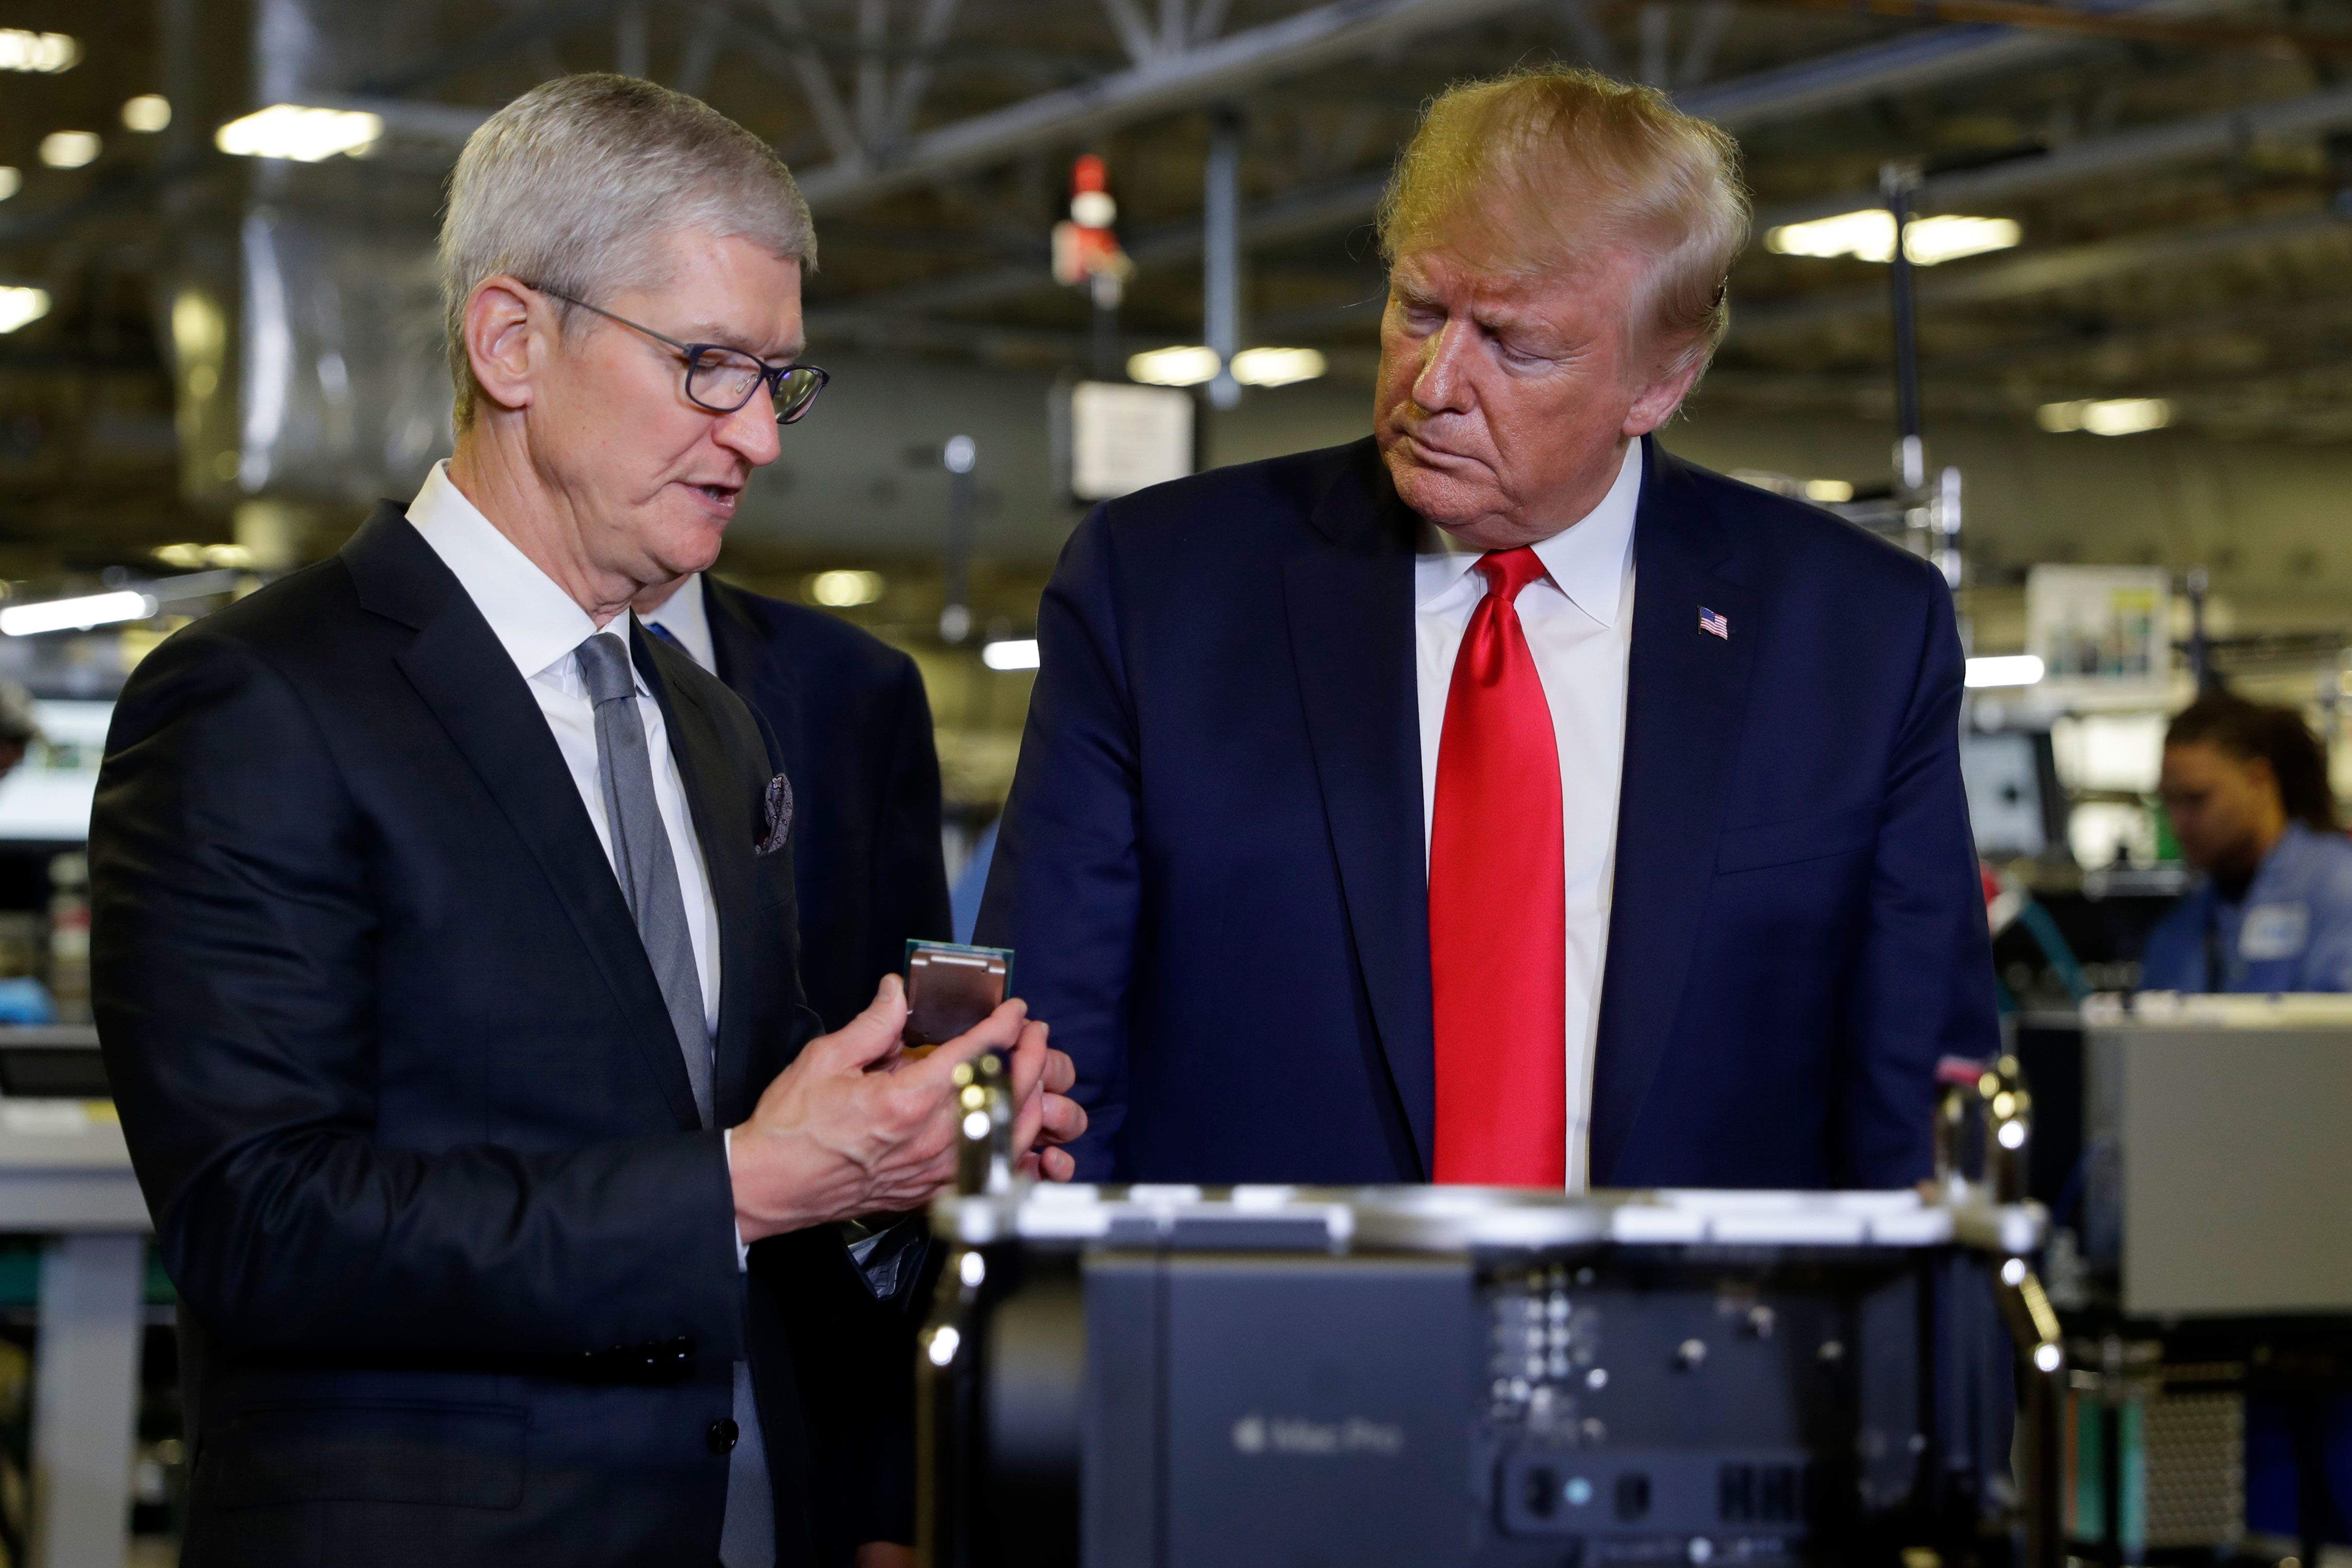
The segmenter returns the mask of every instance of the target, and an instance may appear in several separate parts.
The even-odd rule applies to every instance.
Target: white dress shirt
[[[687,653],[707,672],[716,673],[715,646],[709,620],[701,574],[689,574],[666,602],[653,612],[638,616],[648,626],[659,626],[673,636]]]
[[[407,510],[408,521],[454,574],[524,678],[551,732],[609,861],[614,851],[599,774],[593,707],[573,656],[590,635],[614,636],[626,648],[626,622],[619,618],[600,631],[587,613],[482,514],[448,479],[446,463],[436,463]],[[702,994],[705,1027],[717,1036],[720,981],[718,919],[706,867],[660,708],[638,673],[636,707],[646,732],[656,805],[668,836]]]
[[[1548,574],[1525,587],[1515,605],[1549,708],[1559,761],[1566,903],[1566,1023],[1562,1061],[1567,1089],[1567,1189],[1587,1187],[1591,1075],[1611,904],[1622,758],[1626,688],[1633,602],[1633,531],[1643,467],[1641,444],[1633,442],[1610,490],[1588,516],[1533,548]],[[1485,576],[1472,569],[1481,555],[1426,523],[1415,570],[1416,679],[1424,793],[1425,851],[1433,818],[1444,719],[1458,651],[1475,607],[1486,592]]]

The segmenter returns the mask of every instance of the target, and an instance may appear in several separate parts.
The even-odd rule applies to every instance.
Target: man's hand
[[[1064,1142],[1084,1130],[1084,1111],[1060,1095],[1076,1076],[1067,1057],[1048,1048],[1045,1025],[1027,1021],[1024,1003],[1009,1000],[973,1029],[919,1060],[904,1055],[899,1043],[907,1011],[900,980],[886,976],[872,1005],[843,1029],[810,1042],[794,1063],[772,1082],[748,1121],[731,1132],[730,1168],[740,1236],[747,1242],[829,1221],[920,1207],[953,1182],[958,1118],[953,1103],[955,1068],[990,1049],[1009,1050],[1016,1107],[1015,1142],[1025,1168],[1066,1180],[1073,1164],[1058,1147],[1030,1154],[1031,1141]]]
[[[1085,1130],[1088,1121],[1083,1108],[1066,1096],[1075,1082],[1075,1067],[1069,1056],[1058,1050],[1040,1049],[1034,1063],[1024,1063],[1019,1052],[1014,1056],[1013,1089],[1017,1110],[1012,1145],[1021,1153],[1019,1170],[1024,1174],[1063,1183],[1075,1174],[1075,1159],[1059,1145],[1074,1142]],[[1039,1044],[1043,1047],[1047,1026],[1038,1022]],[[1024,1078],[1024,1068],[1035,1076]]]

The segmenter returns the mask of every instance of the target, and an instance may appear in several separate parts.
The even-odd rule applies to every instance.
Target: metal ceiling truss
[[[2029,158],[1927,178],[1918,195],[1923,209],[1949,211],[1995,199],[2043,193],[2142,168],[2228,154],[2260,140],[2315,135],[2352,125],[2352,89],[2341,89],[2078,142]],[[1949,302],[2048,290],[2084,274],[2138,266],[2143,242],[2123,239],[1979,263],[1926,279],[1926,298]],[[1369,221],[1387,177],[1384,172],[1300,190],[1244,209],[1244,243],[1270,247]],[[1053,286],[1041,263],[1005,263],[845,303],[842,309],[866,314],[918,314],[972,310],[1045,291]],[[1760,302],[1738,313],[1742,331],[1785,329],[1884,310],[1884,298],[1876,290],[1854,290],[1815,300]],[[1202,229],[1191,223],[1146,231],[1129,240],[1129,254],[1142,267],[1190,263],[1202,254]],[[1759,214],[1759,229],[1877,205],[1876,193],[1857,191]],[[2268,243],[2272,226],[2231,225],[2196,244],[2231,249]],[[2326,228],[2335,220],[2323,215],[2286,224],[2294,235]]]
[[[834,210],[1010,159],[1042,143],[1064,142],[1150,116],[1191,109],[1443,27],[1468,26],[1526,6],[1528,0],[1337,0],[1245,31],[1204,39],[1184,27],[1185,47],[1165,48],[1166,30],[1155,34],[1152,53],[1123,71],[923,132],[877,163],[838,162],[804,173],[800,183],[814,210]],[[1184,6],[1171,0],[1162,14],[1184,16]],[[1130,21],[1141,23],[1140,9],[1129,5]]]

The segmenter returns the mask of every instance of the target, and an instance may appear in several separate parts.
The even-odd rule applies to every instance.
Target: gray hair
[[[768,144],[706,104],[652,82],[610,73],[563,77],[542,84],[502,107],[469,137],[453,173],[438,245],[446,347],[456,393],[455,425],[461,433],[472,424],[476,387],[463,333],[467,301],[484,279],[504,273],[541,289],[591,300],[622,289],[660,285],[663,246],[675,234],[689,230],[751,240],[778,258],[814,269],[817,245],[808,207],[785,163]]]

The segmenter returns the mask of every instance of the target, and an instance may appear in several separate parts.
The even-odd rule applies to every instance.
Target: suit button
[[[735,1447],[739,1439],[740,1430],[736,1422],[730,1418],[723,1418],[710,1425],[706,1435],[707,1447],[712,1454],[727,1454]]]

